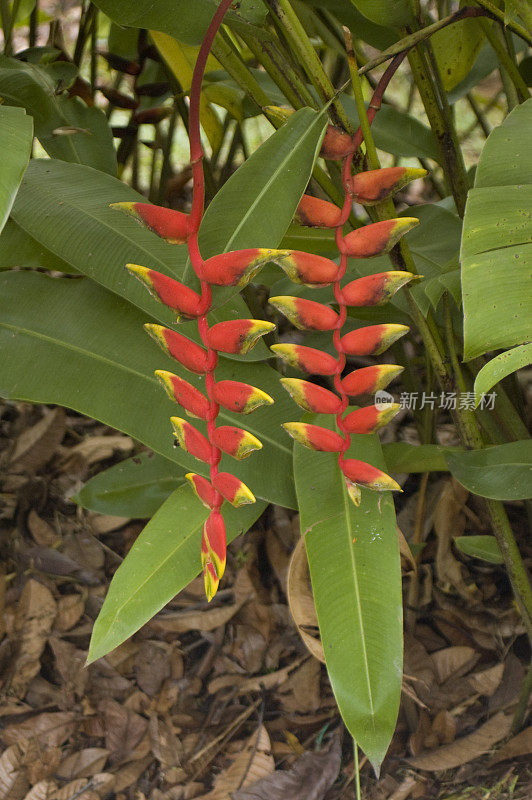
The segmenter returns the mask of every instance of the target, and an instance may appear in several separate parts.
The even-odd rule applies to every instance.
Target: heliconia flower
[[[213,479],[213,486],[223,497],[235,507],[241,507],[241,506],[254,503],[256,500],[254,496],[247,486],[239,479],[235,476],[229,473],[223,472],[219,472]]]
[[[298,422],[289,422],[281,424],[291,437],[309,449],[327,452],[341,452],[344,448],[344,439],[340,434],[320,426]]]
[[[374,405],[361,408],[353,411],[346,415],[343,420],[346,431],[353,434],[363,434],[372,433],[378,430],[390,422],[402,408],[399,404],[391,403],[379,409]]]
[[[338,319],[338,314],[330,307],[317,302],[297,297],[287,296],[279,296],[269,298],[269,303],[277,309],[289,319],[295,327],[304,330],[315,330],[326,331],[334,329],[336,323]]]
[[[338,226],[341,216],[341,209],[332,203],[309,195],[303,195],[296,211],[295,216],[296,220],[304,226],[332,228]]]
[[[323,286],[331,283],[335,280],[338,273],[338,265],[330,259],[326,257],[295,250],[286,250],[284,251],[277,251],[277,255],[271,259],[282,268],[290,279],[295,283],[304,284],[310,286]]]
[[[202,347],[184,336],[172,330],[156,324],[148,323],[144,325],[145,330],[152,336],[166,353],[176,359],[186,368],[191,371],[199,374],[203,374],[207,371],[208,363],[208,353]]]
[[[357,396],[365,394],[372,394],[385,388],[392,380],[403,372],[404,368],[397,365],[392,365],[385,364],[381,365],[370,366],[355,370],[342,379],[342,386],[347,395],[353,396]]]
[[[378,355],[385,351],[390,345],[404,335],[409,331],[409,327],[404,325],[396,324],[380,324],[378,325],[368,326],[351,331],[342,337],[340,341],[343,352],[349,355]]]
[[[162,238],[172,244],[181,244],[187,242],[188,232],[188,215],[178,211],[148,203],[130,202],[119,202],[110,204],[111,208],[120,210],[128,214]]]
[[[333,356],[316,349],[305,346],[286,343],[271,345],[270,348],[275,355],[281,358],[291,366],[295,368],[310,374],[329,375],[335,374],[337,362]]]
[[[354,152],[356,148],[353,137],[349,134],[334,126],[329,124],[327,127],[323,141],[321,146],[320,155],[324,158],[332,160],[341,160],[346,156]]]
[[[235,381],[227,380],[217,382],[214,386],[212,397],[215,402],[230,411],[237,413],[249,414],[258,408],[264,405],[273,404],[274,400],[268,394],[257,388],[247,384]]]
[[[308,411],[315,413],[335,414],[339,412],[341,405],[340,398],[332,392],[322,387],[308,381],[292,378],[281,378],[280,381],[283,386],[289,393],[294,401],[302,408]]]
[[[360,488],[357,484],[352,482],[344,476],[346,486],[349,497],[355,506],[358,507],[360,506],[362,497]]]
[[[224,520],[219,509],[214,509],[205,522],[203,528],[203,541],[206,551],[206,555],[205,562],[209,562],[213,564],[218,581],[220,580],[225,570],[226,560],[226,532]],[[203,560],[203,547],[202,545],[202,562]],[[210,600],[213,595],[207,598]],[[204,562],[203,567],[205,570],[205,564]]]
[[[391,167],[364,171],[350,177],[346,187],[353,200],[366,206],[373,206],[392,196],[408,183],[415,179],[427,176],[427,171],[421,168],[399,167]]]
[[[176,439],[182,449],[189,453],[199,460],[209,463],[211,458],[211,445],[205,436],[198,431],[187,421],[179,417],[171,417],[170,419]]]
[[[172,112],[172,108],[168,106],[162,106],[158,107],[150,108],[139,112],[135,114],[135,121],[139,124],[158,124],[163,120],[170,116]]]
[[[205,593],[209,603],[216,594],[219,584],[219,580],[216,573],[216,570],[210,558],[206,541],[204,536],[202,536],[201,553],[201,561],[203,572]]]
[[[192,472],[186,474],[185,477],[189,482],[194,492],[201,502],[208,508],[213,508],[216,503],[216,491],[207,478]]]
[[[348,283],[342,290],[342,298],[346,305],[359,307],[380,305],[385,303],[404,285],[419,276],[405,271],[389,271],[362,277]]]
[[[376,491],[402,491],[400,486],[389,476],[377,468],[364,462],[354,459],[345,459],[340,463],[340,467],[347,481],[357,484]]]
[[[200,391],[185,380],[174,374],[168,371],[162,370],[158,370],[154,373],[165,389],[169,397],[176,402],[193,415],[199,418],[206,420],[209,414],[209,401]]]
[[[178,281],[163,274],[142,266],[127,263],[126,267],[130,273],[139,279],[148,289],[154,297],[167,306],[178,312],[179,316],[187,318],[197,318],[201,312],[201,298],[196,292]]]
[[[275,329],[275,324],[267,321],[252,319],[237,319],[239,320],[224,321],[216,324],[209,329],[208,336],[209,346],[214,350],[226,353],[244,355],[253,347],[260,338]]]
[[[257,438],[247,431],[237,427],[229,426],[221,426],[216,428],[212,436],[212,442],[214,446],[238,460],[246,458],[255,450],[262,449],[262,444]]]
[[[347,255],[352,258],[369,258],[389,252],[402,236],[419,224],[419,219],[403,217],[370,224],[359,228],[347,234],[343,240]]]
[[[232,251],[214,256],[205,261],[202,268],[202,278],[208,283],[219,286],[245,286],[268,261],[274,260],[275,256],[282,255],[290,251],[261,248],[251,248],[237,251]]]

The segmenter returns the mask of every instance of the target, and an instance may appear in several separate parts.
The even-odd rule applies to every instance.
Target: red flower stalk
[[[350,258],[368,258],[388,252],[404,234],[418,224],[417,218],[399,218],[370,224],[344,235],[343,228],[349,216],[353,200],[372,206],[390,196],[411,180],[424,175],[426,171],[401,168],[377,170],[351,175],[353,156],[362,141],[361,129],[353,137],[329,124],[321,149],[321,156],[342,161],[342,182],[346,194],[341,210],[328,202],[307,196],[302,197],[295,219],[306,225],[336,228],[336,241],[340,256],[339,267],[326,259],[294,252],[281,265],[293,281],[319,287],[332,283],[334,296],[339,308],[338,312],[326,305],[296,297],[274,297],[269,301],[298,328],[304,330],[332,331],[336,357],[313,348],[289,343],[273,345],[271,349],[291,366],[313,374],[333,376],[336,393],[306,381],[292,378],[281,379],[282,384],[297,404],[307,411],[335,415],[338,432],[317,425],[295,422],[284,423],[283,427],[294,439],[310,449],[338,453],[339,463],[350,499],[358,506],[361,500],[361,486],[378,491],[401,490],[396,482],[380,470],[361,461],[345,458],[353,434],[373,433],[390,421],[401,408],[396,403],[379,409],[375,404],[346,413],[349,395],[355,396],[375,392],[384,387],[403,370],[395,365],[372,366],[356,370],[342,379],[347,355],[378,355],[409,330],[405,325],[383,324],[363,327],[341,335],[347,314],[347,306],[376,306],[388,301],[397,290],[415,277],[407,272],[391,271],[357,279],[341,286]],[[376,91],[368,112],[370,124],[381,103],[384,89],[402,59],[402,55],[392,61]]]
[[[172,417],[171,422],[178,445],[209,467],[209,478],[189,472],[187,478],[198,497],[210,509],[202,534],[201,560],[207,597],[209,602],[216,592],[226,564],[226,531],[221,509],[224,499],[236,507],[256,501],[253,494],[239,479],[227,472],[218,472],[222,451],[237,459],[246,458],[263,444],[248,432],[238,427],[216,425],[220,406],[235,412],[246,414],[274,400],[256,387],[234,381],[216,381],[215,374],[219,353],[244,354],[264,335],[276,326],[261,320],[232,320],[209,326],[207,315],[212,306],[212,286],[245,286],[266,262],[275,261],[294,274],[300,274],[305,282],[326,283],[333,279],[336,267],[332,262],[291,251],[257,248],[220,254],[204,260],[199,249],[198,234],[203,215],[205,190],[202,161],[204,156],[200,136],[199,108],[201,86],[207,58],[215,36],[232,0],[221,0],[204,37],[194,69],[190,94],[189,140],[193,180],[193,197],[190,215],[145,203],[117,203],[112,206],[129,214],[170,243],[187,243],[191,263],[202,289],[199,294],[181,283],[146,267],[128,264],[128,270],[143,283],[156,298],[177,312],[178,317],[197,319],[202,345],[196,344],[174,330],[150,323],[144,326],[166,353],[176,359],[188,370],[206,376],[204,393],[173,373],[158,369],[156,374],[171,398],[190,414],[205,420],[207,429],[206,436],[181,417]],[[137,114],[136,121],[158,123],[168,111],[165,107]]]

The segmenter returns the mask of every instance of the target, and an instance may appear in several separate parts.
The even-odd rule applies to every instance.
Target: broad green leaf
[[[354,6],[366,17],[373,22],[380,25],[402,26],[411,24],[413,21],[410,0],[351,0]]]
[[[448,471],[445,455],[449,450],[439,445],[415,445],[404,442],[393,442],[383,445],[383,454],[385,459],[387,471],[395,473],[411,473],[438,471]]]
[[[458,453],[446,452],[446,459],[449,469],[455,478],[468,490],[481,496],[501,500],[518,500],[532,497],[532,440],[529,439],[490,447],[480,450]]]
[[[124,264],[133,263],[148,267],[182,280],[188,251],[185,246],[170,245],[126,215],[110,208],[110,203],[124,201],[145,201],[143,197],[115,178],[85,166],[64,163],[53,160],[33,160],[27,169],[12,211],[12,218],[23,231],[76,270],[132,303],[159,322],[172,328],[176,314],[152,297],[143,285],[127,272]],[[211,314],[211,321],[250,317],[249,309],[240,296],[233,293],[231,302]],[[266,359],[270,353],[260,341],[248,354],[238,360],[253,361]],[[179,331],[195,341],[199,338],[196,322],[179,325]]]
[[[475,62],[464,79],[454,87],[452,91],[448,93],[447,100],[452,104],[456,102],[463,97],[481,81],[493,72],[498,66],[498,59],[490,43],[486,42],[481,48]]]
[[[99,513],[132,518],[150,518],[177,487],[185,482],[185,470],[165,458],[154,453],[143,453],[127,459],[97,474],[86,483],[79,492],[70,498],[85,508]]]
[[[37,65],[0,55],[0,95],[6,105],[22,107],[34,118],[35,134],[43,147],[50,156],[64,161],[90,165],[99,170],[116,175],[116,157],[111,130],[102,111],[95,107],[89,108],[77,97],[69,97],[64,93],[57,93],[57,75],[54,81],[54,70],[49,71]],[[58,129],[72,129],[70,133]]]
[[[68,273],[76,273],[77,271],[72,265],[66,263],[49,251],[15,223],[12,217],[9,217],[0,235],[0,270],[9,269],[16,267],[36,267]]]
[[[105,655],[127,639],[158,612],[201,571],[200,552],[202,528],[208,512],[187,485],[176,489],[146,526],[113,577],[104,603],[93,629],[88,658],[88,664]],[[226,524],[228,542],[247,531],[265,508],[265,503],[259,502],[236,510],[225,503],[222,511]]]
[[[495,564],[503,564],[504,562],[498,543],[494,536],[490,535],[472,535],[468,536],[460,536],[453,539],[454,543],[460,552],[473,557]]]
[[[384,26],[388,23],[388,18],[381,18],[373,22],[358,10],[351,0],[304,0],[305,3],[321,11],[325,9],[333,14],[342,25],[346,25],[360,39],[378,50],[383,50],[396,42],[398,38],[397,32],[392,28]]]
[[[532,152],[530,148],[530,131],[532,127],[532,98],[515,108],[502,124],[490,134],[482,152],[477,170],[474,188],[469,192],[466,208],[461,252],[464,319],[464,357],[468,360],[489,351],[523,344],[532,340],[532,219],[530,213],[532,202]]]
[[[305,538],[314,597],[329,677],[344,722],[377,771],[388,748],[396,724],[402,680],[402,614],[400,560],[393,502],[389,493],[381,494],[362,489],[362,501],[358,510],[348,497],[343,477],[339,469],[336,454],[313,452],[296,443],[294,450],[294,468],[302,534]],[[376,436],[354,436],[349,455],[383,468],[382,453]],[[312,421],[328,427],[333,424],[329,416],[321,416]]]
[[[153,374],[156,369],[165,369],[180,375],[201,389],[204,380],[187,372],[174,360],[166,356],[141,328],[147,316],[87,279],[54,278],[32,272],[11,272],[0,275],[0,350],[3,354],[0,375],[0,397],[67,406],[99,420],[134,437],[158,453],[190,470],[207,474],[207,466],[174,446],[169,417],[181,410],[166,395]],[[245,482],[256,496],[281,505],[295,508],[290,441],[280,425],[293,416],[293,403],[279,385],[277,372],[265,365],[231,361],[223,359],[217,369],[217,378],[237,380],[260,387],[275,399],[275,405],[262,408],[245,417],[220,410],[219,423],[242,426],[263,441],[263,449],[238,463],[226,455],[220,469],[233,472]],[[197,427],[205,431],[205,424],[197,420]]]
[[[96,5],[115,22],[122,26],[152,29],[164,32],[188,44],[200,44],[217,7],[215,0],[159,0],[149,3],[133,3],[129,0],[97,0]],[[254,0],[242,0],[238,5],[238,11],[230,10],[226,15],[224,21],[237,29],[248,22],[260,25],[264,20],[266,12],[265,8]]]
[[[25,114],[24,110],[7,106],[0,106],[0,149],[2,153],[2,169],[0,173],[0,231],[3,229],[12,207],[22,178],[29,161],[33,137],[33,126],[32,119]]]
[[[488,393],[496,384],[511,373],[528,365],[532,364],[532,344],[526,344],[514,348],[508,351],[501,353],[497,356],[489,361],[479,372],[476,377],[474,386],[476,403],[479,403],[483,395]]]
[[[474,19],[466,19],[437,31],[431,38],[431,43],[439,69],[443,86],[446,91],[450,91],[466,78],[478,55],[484,39],[484,34],[478,22]]]

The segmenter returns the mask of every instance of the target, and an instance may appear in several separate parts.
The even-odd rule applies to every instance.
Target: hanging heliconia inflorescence
[[[314,449],[338,452],[341,468],[355,503],[359,484],[383,491],[399,488],[390,477],[368,464],[344,457],[352,434],[376,431],[395,414],[395,405],[381,412],[373,406],[343,415],[349,397],[382,389],[402,368],[388,365],[362,368],[341,379],[347,355],[380,353],[408,330],[404,325],[375,325],[340,336],[348,305],[375,305],[385,301],[413,276],[404,272],[388,272],[353,281],[341,288],[348,257],[365,258],[387,252],[418,220],[403,218],[369,225],[343,237],[342,231],[353,201],[375,205],[424,171],[396,168],[351,176],[352,155],[360,145],[360,133],[352,137],[328,126],[321,154],[328,158],[343,158],[343,177],[346,194],[344,208],[304,195],[296,215],[303,224],[336,228],[341,266],[327,258],[293,250],[255,248],[224,253],[204,260],[199,250],[198,235],[204,209],[205,191],[199,117],[201,84],[207,59],[215,36],[232,0],[220,1],[198,53],[190,93],[189,134],[193,184],[192,208],[190,215],[147,203],[127,202],[115,203],[111,206],[130,215],[171,244],[187,244],[191,264],[200,283],[200,292],[148,267],[126,264],[128,271],[145,285],[149,292],[176,313],[176,321],[197,319],[201,345],[167,327],[150,323],[144,327],[165,352],[191,372],[205,376],[205,394],[180,376],[161,369],[155,373],[168,395],[190,415],[206,422],[207,436],[179,415],[170,419],[178,445],[209,467],[209,478],[192,472],[186,476],[198,497],[209,510],[202,534],[201,557],[207,599],[214,597],[226,564],[226,531],[221,509],[224,499],[237,507],[256,501],[250,489],[236,476],[218,470],[222,452],[241,460],[262,447],[260,440],[242,428],[216,425],[220,407],[245,415],[274,400],[260,389],[241,382],[215,379],[219,353],[245,354],[259,338],[276,328],[271,322],[253,319],[224,321],[210,326],[206,316],[212,308],[212,286],[245,286],[267,262],[277,263],[293,281],[317,287],[333,284],[339,313],[322,304],[295,297],[272,297],[270,302],[301,329],[332,330],[338,358],[308,347],[285,344],[273,345],[272,350],[291,364],[313,374],[332,375],[339,395],[303,380],[282,379],[282,383],[300,407],[313,412],[335,414],[341,434],[313,425],[285,422],[285,428],[295,439]]]

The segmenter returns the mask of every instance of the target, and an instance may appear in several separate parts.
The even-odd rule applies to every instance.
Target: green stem
[[[359,121],[363,137],[366,147],[366,153],[368,164],[371,169],[378,169],[380,164],[366,111],[361,78],[358,71],[358,66],[355,53],[353,46],[352,35],[348,28],[343,27],[348,62]]]
[[[13,53],[12,42],[12,20],[10,11],[9,0],[0,0],[0,16],[2,23],[4,38],[4,54],[9,56]]]
[[[496,54],[501,68],[501,75],[507,96],[509,108],[514,106],[519,102],[523,102],[530,97],[530,92],[516,65],[515,61],[511,58],[507,50],[499,29],[495,29],[495,24],[485,20],[480,21],[485,35]]]
[[[485,136],[487,138],[490,132],[490,128],[488,123],[486,119],[479,106],[474,98],[470,92],[466,96],[468,103],[474,114],[476,118],[477,122]]]
[[[511,733],[514,735],[518,733],[522,727],[528,707],[528,703],[532,692],[532,664],[530,664],[528,668],[527,674],[522,684],[520,694],[513,718]]]
[[[296,14],[287,0],[265,0],[265,4],[270,8],[273,18],[282,29],[296,57],[299,58],[306,73],[323,103],[330,103],[330,114],[334,122],[350,133],[354,133],[353,127],[345,112],[341,103],[336,96],[336,92],[320,61],[312,44]]]
[[[531,30],[528,30],[524,27],[511,19],[506,21],[505,16],[505,12],[500,9],[490,0],[476,0],[477,4],[487,10],[492,16],[496,18],[510,30],[516,34],[531,46],[532,46],[532,26],[530,26]]]

